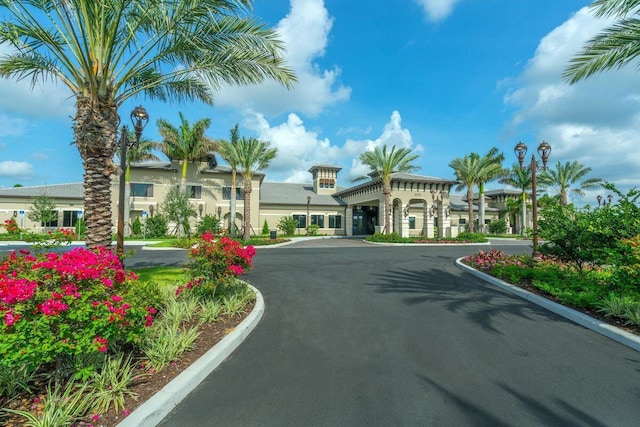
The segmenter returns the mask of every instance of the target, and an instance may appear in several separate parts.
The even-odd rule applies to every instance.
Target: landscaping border
[[[519,297],[529,301],[550,311],[599,334],[607,337],[636,351],[640,352],[640,337],[591,317],[587,315],[557,303],[513,285],[496,278],[496,277],[481,272],[461,262],[466,257],[461,257],[456,260],[455,264],[460,268],[469,272],[479,278],[503,289]]]
[[[255,305],[251,313],[230,333],[153,396],[141,405],[119,423],[117,427],[136,427],[155,426],[160,422],[240,345],[259,323],[263,316],[265,308],[263,296],[258,289],[250,285],[256,295]]]

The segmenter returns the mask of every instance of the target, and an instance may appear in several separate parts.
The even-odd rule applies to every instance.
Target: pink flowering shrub
[[[3,225],[1,226],[5,228],[7,233],[13,235],[15,235],[20,233],[20,229],[16,222],[14,218],[10,218],[10,219],[5,220]]]
[[[213,298],[217,290],[225,286],[230,278],[239,276],[252,267],[252,259],[255,254],[255,249],[252,245],[244,247],[238,242],[227,237],[217,237],[209,232],[204,232],[189,253],[190,262],[187,267],[191,278],[187,284],[178,288],[177,294],[186,291],[205,298]]]
[[[484,251],[480,250],[477,254],[468,256],[463,258],[462,262],[476,269],[513,283],[519,283],[523,280],[531,277],[532,272],[528,265],[529,256],[507,255],[499,250],[493,249],[489,251]]]
[[[0,369],[23,364],[34,365],[51,362],[65,355],[106,352],[110,346],[128,342],[136,342],[144,328],[153,321],[154,308],[146,306],[143,298],[136,294],[137,283],[135,274],[126,272],[115,254],[104,248],[93,250],[76,248],[64,253],[53,252],[35,256],[27,251],[13,252],[0,265]]]

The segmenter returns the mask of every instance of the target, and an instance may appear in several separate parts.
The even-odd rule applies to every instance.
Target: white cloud
[[[369,172],[357,159],[360,154],[377,146],[385,145],[411,148],[417,153],[422,152],[424,148],[420,145],[414,146],[410,132],[402,127],[400,112],[394,110],[379,137],[375,139],[367,139],[361,140],[347,139],[343,146],[338,146],[326,138],[321,138],[318,132],[306,129],[303,121],[295,114],[289,114],[287,121],[272,127],[261,113],[248,112],[242,124],[257,134],[259,139],[271,142],[272,146],[278,148],[278,155],[271,164],[268,171],[269,180],[299,183],[310,182],[310,175],[308,171],[312,166],[319,164],[329,164],[345,167],[340,176],[341,182],[365,175]]]
[[[26,120],[18,118],[12,117],[2,114],[0,114],[0,137],[10,136],[13,137],[18,136],[22,136],[25,132],[27,125]]]
[[[216,105],[241,109],[250,108],[257,111],[268,112],[272,115],[295,111],[312,116],[319,114],[327,107],[350,99],[351,89],[340,83],[341,69],[336,65],[331,69],[323,69],[314,61],[324,55],[333,22],[322,0],[291,0],[291,8],[288,15],[280,21],[276,28],[287,49],[286,56],[288,66],[293,69],[299,81],[292,90],[288,90],[271,80],[259,86],[224,87],[216,97]]]
[[[33,87],[29,78],[20,80],[0,78],[0,92],[2,95],[0,98],[0,111],[23,115],[32,118],[67,118],[73,114],[74,102],[71,91],[61,83],[57,83],[50,80],[40,81]],[[9,46],[0,44],[0,56],[8,54],[12,51]]]
[[[562,73],[572,57],[577,54],[586,41],[612,22],[594,18],[587,8],[583,8],[541,40],[533,58],[530,59],[524,72],[514,80],[503,81],[499,84],[510,86],[504,100],[507,105],[516,108],[513,118],[506,126],[507,133],[517,140],[520,133],[534,128],[538,141],[545,140],[553,146],[550,163],[571,161],[576,160],[594,169],[590,177],[598,177],[621,184],[626,183],[640,184],[640,152],[638,148],[637,130],[640,125],[640,89],[637,84],[639,76],[633,66],[618,70],[598,74],[574,85],[569,85],[562,80]],[[537,142],[530,141],[532,151]]]
[[[30,163],[17,161],[2,161],[0,164],[0,176],[5,177],[24,176],[28,176],[33,174],[33,167]]]
[[[427,19],[432,22],[436,22],[444,19],[449,16],[452,12],[455,5],[460,0],[415,0],[423,9],[425,13]]]

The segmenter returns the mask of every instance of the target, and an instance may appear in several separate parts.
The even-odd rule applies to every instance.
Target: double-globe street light
[[[537,204],[537,171],[538,165],[535,154],[532,154],[531,161],[529,168],[532,175],[532,209],[533,231],[533,245],[532,258],[535,259],[540,257],[538,250]],[[538,146],[537,151],[541,158],[542,162],[542,169],[545,170],[551,150],[551,146],[544,141]],[[520,168],[524,170],[524,159],[527,151],[527,147],[524,143],[520,142],[515,146],[514,150],[519,162]]]
[[[117,244],[116,253],[120,260],[123,260],[124,250],[124,223],[125,201],[125,193],[126,179],[125,175],[127,150],[130,148],[137,147],[139,144],[143,129],[147,125],[149,118],[147,111],[142,106],[138,106],[131,112],[130,116],[135,132],[135,141],[129,141],[127,126],[123,124],[120,142],[120,165],[121,171],[119,183],[119,198],[118,211],[117,234]]]

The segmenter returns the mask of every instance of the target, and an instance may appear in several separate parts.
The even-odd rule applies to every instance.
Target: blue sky
[[[144,104],[152,118],[144,137],[159,140],[155,119],[164,118],[177,124],[179,110],[194,120],[205,117],[213,119],[208,135],[214,138],[227,138],[229,129],[239,122],[241,134],[268,140],[279,149],[279,155],[266,172],[268,181],[309,182],[311,165],[326,162],[342,167],[338,184],[348,186],[352,178],[367,172],[356,158],[365,150],[384,143],[413,148],[419,155],[420,174],[453,179],[449,161],[474,151],[485,154],[494,145],[505,153],[509,165],[514,161],[513,146],[522,139],[533,151],[543,139],[552,144],[551,162],[577,160],[593,168],[593,175],[616,183],[623,189],[640,183],[640,151],[636,147],[640,91],[634,67],[601,75],[569,87],[560,76],[567,62],[583,43],[609,23],[594,18],[586,8],[590,1],[566,0],[397,0],[265,0],[255,5],[255,15],[278,30],[288,49],[287,60],[301,81],[291,92],[271,83],[249,88],[225,88],[217,94],[216,105],[155,103],[141,98],[125,104],[120,111],[125,118],[136,104]],[[72,142],[73,101],[64,86],[48,83],[31,90],[27,82],[0,81],[0,186],[49,184],[82,181],[82,162]],[[582,202],[590,202],[600,191],[591,191]]]

